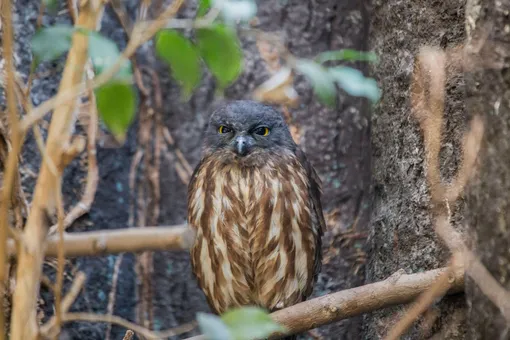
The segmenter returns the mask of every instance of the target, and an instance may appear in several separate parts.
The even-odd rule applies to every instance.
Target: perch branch
[[[141,252],[149,250],[157,251],[174,250],[184,250],[189,249],[194,236],[192,230],[184,225],[176,225],[178,226],[162,227],[128,228],[113,230],[105,230],[76,233],[64,233],[64,252],[66,257],[93,256],[126,252]],[[58,235],[48,237],[46,252],[46,256],[51,257],[56,257],[58,253]],[[15,247],[13,239],[8,241],[8,253],[12,256],[16,255]]]
[[[40,172],[34,192],[32,206],[24,231],[24,247],[20,247],[16,277],[17,283],[13,298],[12,321],[12,339],[36,339],[38,332],[38,327],[36,313],[36,307],[43,261],[46,235],[49,227],[49,216],[55,212],[57,193],[54,188],[61,190],[61,174],[64,166],[63,161],[65,157],[65,147],[69,145],[74,121],[74,101],[58,106],[54,111],[49,131],[46,147],[47,156],[53,161],[59,171],[58,177],[52,173],[46,162],[42,161]],[[57,97],[69,88],[81,83],[82,79],[84,66],[87,60],[88,37],[81,34],[74,34],[72,45],[67,60]],[[103,2],[98,0],[81,1],[82,8],[76,25],[95,31],[103,9]]]
[[[422,293],[431,288],[438,278],[448,271],[448,267],[414,274],[394,274],[386,280],[346,290],[315,298],[275,312],[271,314],[272,318],[288,330],[287,335],[299,333],[344,319],[396,305],[411,302]],[[447,294],[453,294],[463,291],[464,283],[464,275],[462,267],[458,267],[447,277],[451,284]],[[202,335],[186,339],[193,340],[204,339]],[[275,339],[282,334],[275,335],[270,339]]]

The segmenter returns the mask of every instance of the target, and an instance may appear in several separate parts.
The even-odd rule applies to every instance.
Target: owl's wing
[[[296,151],[296,155],[301,164],[307,173],[310,184],[309,190],[313,205],[315,213],[317,217],[319,223],[321,235],[326,230],[326,226],[325,219],[323,213],[321,201],[322,189],[322,182],[315,170],[311,164],[308,160],[304,152],[298,147]]]
[[[195,186],[197,176],[202,167],[204,162],[204,158],[202,158],[197,165],[194,170],[190,178],[188,185],[187,200],[187,204],[189,204],[191,200],[191,197],[194,193],[196,189]],[[192,226],[190,227],[194,228],[196,227]]]
[[[316,281],[322,266],[322,236],[326,229],[326,225],[321,203],[322,187],[322,182],[311,164],[306,157],[305,153],[299,148],[296,149],[296,156],[307,173],[309,181],[309,192],[316,218],[319,225],[312,227],[316,228],[317,235],[314,266],[313,273],[313,282],[308,289],[307,296],[311,294],[313,289],[313,285]]]

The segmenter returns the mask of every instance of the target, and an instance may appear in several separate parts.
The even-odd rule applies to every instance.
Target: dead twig
[[[133,336],[134,336],[134,332],[130,330],[127,330],[123,338],[123,340],[132,340]]]
[[[480,289],[494,305],[498,307],[504,318],[510,323],[510,294],[491,274],[475,254],[466,247],[462,240],[462,236],[456,231],[452,227],[447,216],[441,215],[436,217],[435,222],[436,231],[452,252],[457,252],[462,253],[466,274],[470,276]]]
[[[138,334],[143,336],[148,339],[162,339],[174,336],[191,331],[195,328],[195,322],[187,324],[168,330],[156,332],[143,327],[126,320],[120,317],[112,315],[104,315],[88,313],[68,313],[64,315],[64,321],[68,322],[73,321],[101,322],[114,324],[131,330]]]
[[[437,279],[429,289],[422,293],[413,305],[399,321],[392,328],[385,338],[385,340],[394,340],[399,339],[418,317],[426,311],[435,300],[441,297],[449,290],[454,279],[453,278],[456,269],[459,265],[458,260],[455,260],[455,254],[450,265]]]
[[[66,229],[79,218],[88,212],[89,212],[93,202],[97,188],[99,179],[99,171],[97,163],[97,157],[96,142],[98,127],[98,117],[94,92],[90,89],[89,94],[89,115],[90,119],[88,123],[87,157],[87,175],[85,189],[83,195],[78,203],[69,211],[64,220],[64,229]],[[57,230],[57,225],[50,227],[49,235],[55,234]]]
[[[74,279],[70,289],[64,298],[61,303],[60,310],[62,314],[67,313],[71,306],[74,302],[79,294],[85,282],[86,278],[85,274],[82,272],[78,272]],[[61,320],[57,322],[57,317],[55,314],[48,322],[41,326],[40,334],[46,338],[52,338],[58,335],[60,331],[60,324]]]
[[[113,315],[114,308],[115,304],[117,286],[120,269],[124,254],[122,252],[116,259],[113,272],[112,279],[112,286],[109,295],[108,303],[107,308],[107,315]],[[109,323],[106,331],[105,340],[109,340],[111,335],[111,329],[113,324]]]
[[[64,210],[62,194],[61,189],[58,184],[55,189],[56,193],[58,228],[57,258],[57,270],[55,288],[55,308],[56,324],[56,328],[60,329],[62,315],[61,304],[61,297],[63,284],[64,274],[65,259],[64,250]],[[53,338],[56,340],[57,335]],[[61,178],[57,181],[60,182]]]

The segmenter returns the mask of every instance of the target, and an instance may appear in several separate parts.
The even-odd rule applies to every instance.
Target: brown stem
[[[36,315],[36,307],[45,247],[45,241],[49,226],[49,216],[54,213],[57,199],[57,191],[61,189],[61,180],[60,175],[63,170],[64,147],[69,144],[74,120],[74,101],[70,101],[57,107],[54,112],[49,130],[46,148],[46,154],[57,167],[60,174],[56,175],[51,172],[46,162],[42,162],[40,172],[34,192],[32,207],[24,231],[24,247],[19,248],[19,254],[16,279],[17,283],[13,298],[12,323],[12,339],[36,339],[38,332],[38,327]],[[78,33],[73,36],[72,48],[70,49],[57,97],[64,91],[81,83],[84,66],[88,58],[87,50],[88,44],[88,36]],[[102,12],[103,2],[99,0],[81,1],[81,11],[76,25],[95,31]]]
[[[9,225],[8,224],[8,216],[12,201],[12,193],[17,174],[18,156],[20,151],[22,140],[22,134],[19,133],[19,122],[15,89],[16,87],[13,54],[13,35],[12,12],[11,0],[4,0],[2,6],[2,11],[4,23],[3,27],[4,31],[2,36],[7,77],[6,91],[8,115],[12,138],[12,150],[8,153],[7,164],[4,175],[0,209],[0,308],[3,309],[4,303],[5,284],[8,275],[6,245]],[[4,310],[0,310],[0,340],[4,340],[5,320]]]

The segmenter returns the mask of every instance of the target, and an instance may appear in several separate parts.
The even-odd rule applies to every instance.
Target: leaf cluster
[[[164,29],[157,33],[155,47],[158,57],[168,65],[172,76],[181,86],[182,100],[188,100],[201,82],[205,67],[214,76],[219,93],[231,85],[243,71],[243,53],[236,29],[237,24],[248,21],[255,16],[257,8],[254,0],[200,0],[195,22],[202,22],[194,30],[192,40],[176,29]],[[290,66],[296,71],[304,75],[311,84],[318,99],[324,104],[335,106],[338,86],[351,95],[369,98],[373,103],[380,99],[380,91],[374,79],[367,78],[358,70],[344,66],[325,67],[324,63],[332,61],[376,61],[375,54],[345,49],[337,51],[329,51],[319,54],[314,60],[306,59],[294,59]],[[32,39],[32,50],[34,57],[34,65],[59,58],[69,50],[74,34],[83,34],[88,36],[88,53],[97,76],[113,66],[121,56],[117,45],[111,40],[96,32],[65,25],[57,25],[40,29]],[[117,74],[105,84],[95,90],[98,111],[103,123],[121,143],[125,138],[127,130],[134,119],[137,105],[137,93],[132,84],[133,70],[129,61],[125,60]],[[44,0],[49,8],[55,8],[55,3],[50,0]]]

